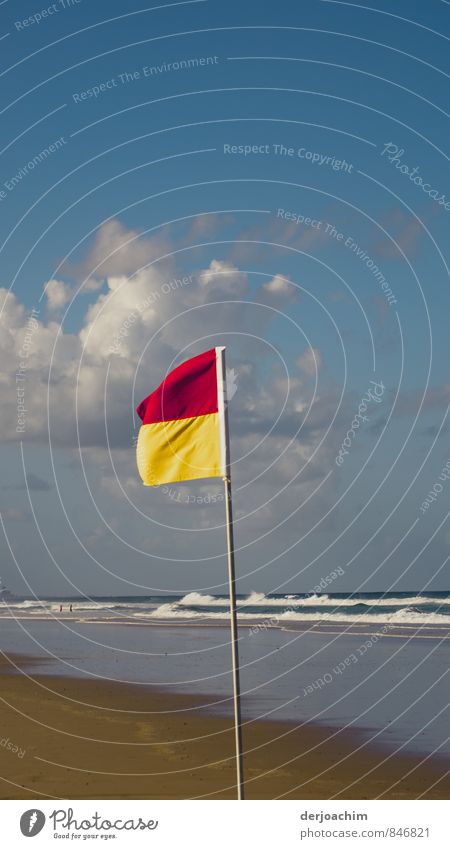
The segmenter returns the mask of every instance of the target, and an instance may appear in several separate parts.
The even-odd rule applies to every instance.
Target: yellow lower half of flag
[[[194,417],[142,425],[139,433],[137,447],[137,466],[145,486],[156,486],[167,483],[187,480],[222,476],[218,413]]]

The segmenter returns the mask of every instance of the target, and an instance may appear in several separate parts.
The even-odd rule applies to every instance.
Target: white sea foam
[[[238,602],[238,616],[241,621],[265,622],[269,625],[282,625],[289,622],[370,624],[387,623],[398,625],[450,626],[450,597],[422,596],[393,597],[339,598],[327,594],[313,595],[301,598],[292,594],[276,598],[254,591]],[[218,620],[227,621],[229,614],[229,601],[227,597],[219,597],[192,591],[180,599],[164,600],[160,605],[155,597],[141,601],[117,600],[73,600],[73,614],[81,621],[87,621],[89,616],[96,613],[99,621],[112,621],[189,620]],[[0,618],[16,617],[21,618],[59,618],[60,602],[54,599],[32,600],[28,599],[0,605]],[[63,600],[63,614],[67,614],[70,600]],[[426,612],[425,605],[435,608]]]
[[[47,606],[48,603],[41,602],[37,600],[26,600],[18,602],[11,600],[7,600],[5,603],[5,607],[14,608],[24,609],[31,608],[37,606],[42,607],[43,605]]]
[[[325,594],[314,594],[301,598],[294,595],[288,595],[275,598],[268,596],[260,592],[252,591],[246,598],[238,600],[238,607],[243,609],[247,606],[270,607],[308,607],[312,606],[349,607],[360,605],[364,605],[368,607],[398,606],[405,607],[427,605],[435,605],[450,604],[450,597],[445,599],[439,599],[429,596],[362,598],[356,595],[348,598],[338,598]],[[195,592],[186,595],[177,603],[183,606],[204,607],[227,607],[230,601],[225,597],[218,597]]]
[[[59,611],[61,603],[66,611],[71,603],[76,611],[91,610],[100,610],[131,609],[139,608],[148,609],[158,605],[150,602],[118,602],[114,601],[108,602],[101,602],[94,601],[90,602],[81,600],[66,600],[62,602],[51,600],[27,600],[18,602],[10,602],[5,603],[4,608],[12,611],[19,610],[32,610]],[[4,609],[0,606],[0,610]]]
[[[406,624],[411,625],[430,626],[437,625],[450,627],[450,615],[435,613],[425,613],[408,609],[403,609],[393,612],[366,613],[352,615],[343,613],[321,613],[317,612],[309,613],[293,613],[286,611],[280,614],[277,618],[284,621],[290,620],[301,621],[311,621],[336,623],[349,622],[353,624],[364,623],[389,623],[393,625],[402,625]]]
[[[362,613],[347,613],[311,611],[304,612],[287,610],[265,619],[259,615],[238,611],[238,620],[267,621],[267,625],[275,625],[290,621],[303,622],[365,624],[387,623],[393,625],[446,626],[450,628],[450,615],[435,613],[424,613],[407,608],[392,612]],[[180,609],[177,604],[165,604],[160,606],[154,611],[148,614],[149,618],[162,619],[192,619],[225,620],[229,617],[226,611],[217,612],[209,611],[204,612]]]
[[[176,603],[182,606],[223,606],[229,604],[228,600],[225,598],[221,598],[209,595],[204,595],[197,592],[191,592],[186,595]]]

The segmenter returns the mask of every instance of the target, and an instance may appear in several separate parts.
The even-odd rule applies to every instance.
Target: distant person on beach
[[[63,608],[62,604],[60,604],[60,614],[62,612]]]
[[[73,606],[71,602],[70,607],[70,613],[72,613]]]

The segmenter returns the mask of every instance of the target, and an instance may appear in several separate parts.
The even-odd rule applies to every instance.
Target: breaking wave
[[[238,616],[240,621],[264,623],[264,627],[287,627],[289,622],[336,624],[390,624],[394,626],[406,626],[450,627],[450,593],[412,593],[304,594],[268,594],[253,591],[247,595],[238,597]],[[224,595],[217,596],[196,591],[187,594],[83,599],[8,599],[0,605],[0,618],[57,618],[71,616],[82,622],[114,622],[135,624],[168,621],[227,621],[229,614],[229,599]]]
[[[326,594],[321,594],[274,596],[268,596],[260,592],[253,591],[247,597],[238,599],[238,607],[313,607],[317,606],[346,607],[364,605],[368,607],[397,606],[405,607],[443,604],[450,607],[450,597],[439,599],[432,595],[398,596],[386,594],[380,594],[376,597],[366,595],[352,594],[345,596],[334,596]],[[226,607],[229,603],[227,598],[193,592],[184,596],[177,604],[182,606],[203,607]]]
[[[359,613],[326,611],[299,611],[287,610],[277,613],[267,614],[265,618],[258,614],[248,612],[238,611],[238,620],[243,621],[263,622],[268,627],[276,627],[291,622],[305,622],[365,624],[381,624],[421,626],[445,626],[450,628],[450,614],[424,612],[408,607],[393,612],[383,611],[372,613]],[[199,611],[181,608],[176,604],[164,604],[148,615],[154,619],[170,619],[219,620],[226,621],[229,615],[227,611]]]

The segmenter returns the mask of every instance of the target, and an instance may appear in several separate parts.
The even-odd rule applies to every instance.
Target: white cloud
[[[300,371],[309,377],[315,377],[317,373],[322,366],[322,357],[318,348],[308,347],[304,352],[296,361],[296,364]]]
[[[163,232],[158,230],[158,235],[149,236],[132,229],[126,229],[118,219],[112,219],[101,226],[97,232],[92,246],[85,260],[77,269],[78,273],[84,276],[83,291],[95,291],[101,288],[105,277],[110,276],[133,275],[154,260],[171,251]]]
[[[44,285],[44,289],[47,300],[47,304],[50,311],[55,312],[63,308],[70,300],[72,296],[72,290],[69,284],[59,280],[51,279]]]
[[[149,503],[149,496],[137,485],[133,446],[133,407],[156,385],[173,362],[189,356],[237,331],[240,361],[227,363],[238,368],[238,389],[230,405],[233,433],[233,478],[239,485],[274,464],[248,496],[255,507],[289,478],[310,457],[333,413],[320,401],[316,413],[303,423],[311,394],[297,374],[289,377],[275,369],[270,373],[259,374],[250,350],[246,359],[246,344],[263,344],[273,312],[251,303],[249,278],[231,263],[217,257],[182,283],[170,285],[168,281],[182,281],[183,273],[170,261],[136,270],[154,248],[117,222],[111,222],[99,232],[88,259],[90,266],[104,257],[106,291],[98,292],[87,306],[79,333],[70,333],[53,320],[44,321],[39,315],[34,322],[25,364],[26,433],[17,434],[16,372],[30,317],[14,295],[0,291],[5,297],[5,308],[0,318],[2,363],[0,421],[4,438],[47,442],[49,429],[55,446],[77,447],[79,438],[84,452],[88,451],[88,466],[101,472],[98,489],[100,499],[123,499],[106,448],[106,427],[117,474],[130,498],[142,506]],[[308,488],[308,481],[330,465],[332,454],[328,448],[306,469],[298,486]],[[277,274],[264,288],[267,298],[290,299],[292,286]],[[47,296],[56,307],[68,294],[66,285],[54,280]],[[311,352],[305,352],[296,363],[303,373],[311,374]],[[160,510],[167,509],[167,498],[158,498]],[[301,441],[294,436],[303,422]],[[131,392],[136,379],[135,397]],[[284,413],[276,423],[284,404]]]
[[[201,286],[208,290],[208,296],[213,292],[218,296],[225,294],[229,296],[241,297],[245,295],[248,289],[248,283],[247,276],[241,272],[233,265],[224,261],[213,259],[208,268],[199,274],[199,278]]]
[[[262,285],[262,290],[273,298],[278,301],[285,301],[296,300],[298,297],[298,289],[286,278],[280,275],[276,275],[270,280]]]

